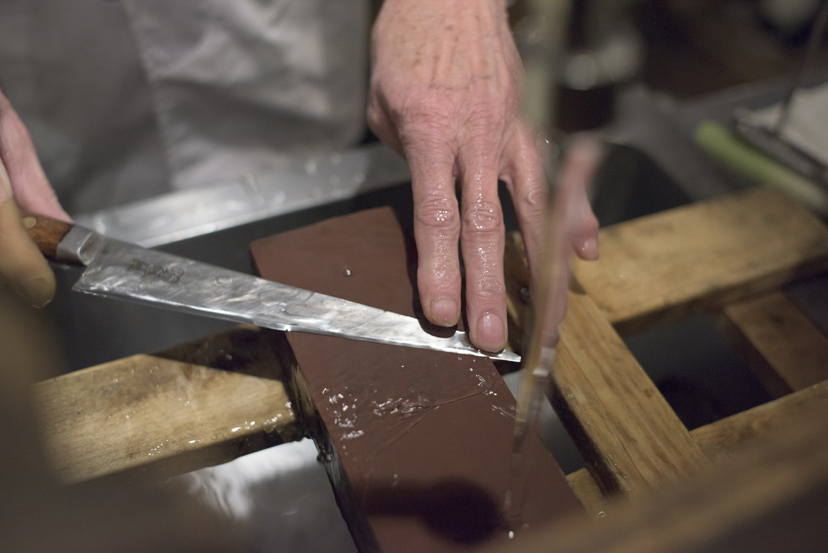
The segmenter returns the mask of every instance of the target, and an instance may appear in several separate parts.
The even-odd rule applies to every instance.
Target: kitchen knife
[[[505,350],[497,354],[486,353],[473,346],[464,332],[455,332],[451,337],[438,337],[426,332],[416,318],[305,290],[112,239],[82,227],[27,213],[23,218],[24,225],[47,259],[58,263],[83,266],[85,270],[72,290],[93,295],[117,298],[278,330],[304,332],[395,345],[519,362],[520,356]]]

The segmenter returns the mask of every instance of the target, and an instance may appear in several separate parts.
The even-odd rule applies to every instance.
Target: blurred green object
[[[702,121],[695,130],[694,141],[723,165],[748,177],[764,185],[781,189],[822,217],[828,217],[828,194],[815,183],[782,164],[770,158],[741,139],[725,125],[712,121]]]

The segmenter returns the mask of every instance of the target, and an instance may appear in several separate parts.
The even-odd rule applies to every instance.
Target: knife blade
[[[439,337],[426,332],[417,319],[350,301],[294,287],[113,239],[82,227],[27,213],[23,217],[24,225],[47,258],[58,263],[83,266],[85,270],[72,289],[82,293],[156,305],[160,307],[283,331],[292,331],[334,336],[351,339],[519,362],[519,356],[507,350],[495,354],[482,351],[471,344],[466,333],[457,331],[450,337]]]

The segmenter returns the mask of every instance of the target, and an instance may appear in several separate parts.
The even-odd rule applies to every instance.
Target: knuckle
[[[389,121],[383,109],[378,105],[372,102],[368,105],[368,109],[366,111],[366,121],[372,132],[379,136],[387,131],[388,131]]]
[[[426,228],[449,232],[454,232],[459,230],[460,223],[457,212],[456,202],[448,198],[429,198],[418,205],[415,211],[415,224]]]
[[[476,201],[465,207],[463,214],[463,224],[464,230],[474,234],[479,233],[503,233],[505,230],[502,211],[499,205],[488,201]]]
[[[448,259],[442,259],[427,266],[421,265],[418,269],[418,282],[424,285],[425,291],[432,294],[441,291],[459,291],[462,284],[462,278],[458,267]]]
[[[487,121],[491,124],[501,123],[507,120],[512,107],[516,104],[516,97],[511,86],[494,92],[485,87],[481,87],[474,91],[469,100],[469,112],[473,118],[483,121]]]
[[[456,116],[451,109],[436,102],[432,105],[410,102],[403,108],[396,110],[392,110],[391,119],[396,122],[397,130],[407,152],[429,159],[438,159],[444,162],[449,162],[454,157],[456,136],[453,124],[456,120]]]
[[[487,299],[492,299],[501,297],[506,294],[506,289],[504,279],[502,273],[498,271],[491,271],[479,275],[471,284],[474,292],[477,297]]]
[[[428,92],[412,91],[401,95],[399,101],[393,103],[396,112],[401,119],[412,125],[444,125],[447,121],[456,117],[456,106],[447,98],[438,96]]]
[[[470,110],[468,120],[468,125],[472,130],[472,132],[489,134],[494,130],[502,129],[505,125],[506,118],[503,108],[485,101],[481,101],[474,104]]]
[[[372,98],[369,102],[366,112],[367,121],[369,126],[373,127],[379,125],[383,118],[383,112],[377,101]]]
[[[517,200],[517,210],[529,214],[542,212],[545,210],[547,203],[547,192],[544,186],[533,186],[519,194]]]

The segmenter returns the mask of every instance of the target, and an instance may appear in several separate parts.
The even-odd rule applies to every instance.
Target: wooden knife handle
[[[72,228],[72,224],[50,218],[45,216],[22,211],[22,224],[45,257],[50,260],[55,261],[57,247],[59,243]]]

